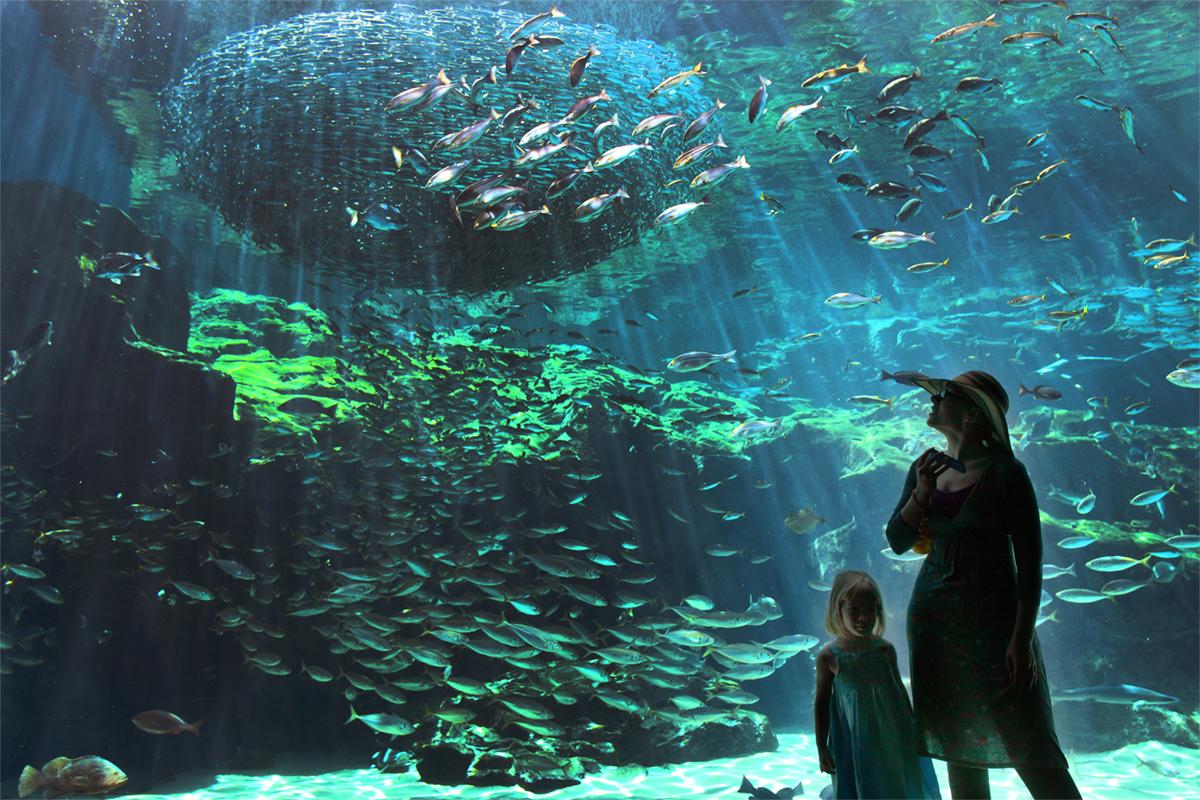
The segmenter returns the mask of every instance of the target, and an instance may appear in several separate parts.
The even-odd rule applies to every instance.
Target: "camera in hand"
[[[948,467],[965,474],[965,466],[960,460],[956,459],[941,451],[937,451],[933,455],[933,459],[946,463]]]

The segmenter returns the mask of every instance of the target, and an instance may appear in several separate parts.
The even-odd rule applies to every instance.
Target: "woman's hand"
[[[822,746],[818,748],[820,768],[820,771],[831,775],[835,773],[835,766],[830,752],[827,747]]]
[[[922,504],[927,504],[938,477],[949,468],[946,462],[936,457],[939,452],[936,448],[929,448],[918,459],[916,463],[916,482],[915,491],[918,499]]]
[[[1006,666],[1010,681],[1009,688],[1025,691],[1031,691],[1038,680],[1037,665],[1033,650],[1032,638],[1027,639],[1016,637],[1010,640],[1005,656]]]

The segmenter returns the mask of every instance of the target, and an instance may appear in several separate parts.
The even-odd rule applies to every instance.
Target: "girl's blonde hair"
[[[886,627],[885,610],[881,591],[872,577],[864,572],[856,570],[847,570],[839,573],[834,580],[825,621],[825,628],[831,635],[842,636],[846,633],[841,617],[842,606],[848,600],[854,598],[866,598],[876,603],[877,615],[872,635],[878,637],[882,635]]]

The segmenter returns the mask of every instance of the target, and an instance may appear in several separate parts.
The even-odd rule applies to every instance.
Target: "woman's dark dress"
[[[909,607],[908,626],[911,686],[921,753],[965,767],[1007,767],[1068,768],[1054,729],[1047,677],[1037,636],[1032,637],[1039,679],[1033,690],[1011,689],[1004,658],[1016,618],[1018,596],[1036,608],[1040,600],[1042,547],[1040,521],[1035,494],[1025,467],[1014,458],[996,456],[973,485],[949,494],[934,489],[928,525],[932,546],[915,583]],[[902,498],[887,526],[886,535],[895,553],[908,551],[918,535],[899,515],[916,483],[915,461],[908,473]]]

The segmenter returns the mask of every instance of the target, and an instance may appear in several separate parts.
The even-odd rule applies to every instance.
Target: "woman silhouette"
[[[987,768],[1014,767],[1034,798],[1080,798],[1055,733],[1048,685],[1035,628],[1041,590],[1042,545],[1037,500],[1027,471],[1012,453],[1006,420],[1008,397],[1000,383],[987,372],[969,371],[951,379],[914,378],[914,383],[933,395],[927,424],[946,435],[945,454],[930,448],[910,466],[902,496],[885,531],[894,552],[914,551],[928,553],[914,586],[907,615],[911,684],[920,752],[948,762],[949,787],[954,798],[990,798]],[[945,455],[960,462],[951,471]]]

